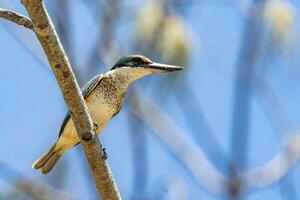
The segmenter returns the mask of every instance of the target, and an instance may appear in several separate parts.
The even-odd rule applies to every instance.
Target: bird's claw
[[[95,123],[93,123],[94,128],[93,129],[95,132],[98,128],[98,125]]]
[[[108,156],[107,157],[106,149],[104,148],[102,148],[103,154],[103,159],[106,160],[107,160]]]

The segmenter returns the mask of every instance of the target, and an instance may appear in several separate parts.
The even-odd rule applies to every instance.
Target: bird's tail
[[[56,144],[55,144],[50,148],[51,149],[47,152],[36,161],[33,163],[32,168],[41,170],[42,173],[45,174],[49,173],[61,156],[62,154],[59,153],[59,150],[61,149],[55,149]]]

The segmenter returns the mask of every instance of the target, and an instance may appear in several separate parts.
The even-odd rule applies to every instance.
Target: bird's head
[[[111,69],[111,71],[115,71],[117,73],[125,75],[125,74],[131,76],[135,80],[144,76],[147,75],[155,73],[161,73],[177,71],[183,69],[182,67],[152,62],[151,60],[144,56],[140,55],[128,55],[130,56],[122,57]]]

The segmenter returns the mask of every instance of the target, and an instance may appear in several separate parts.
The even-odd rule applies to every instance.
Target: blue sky
[[[50,147],[56,139],[62,121],[67,110],[62,95],[38,44],[33,34],[23,28],[1,20],[0,37],[0,104],[0,124],[1,130],[0,161],[5,162],[18,171],[34,179],[54,183],[53,179],[59,171],[64,171],[63,180],[59,187],[82,199],[90,199],[94,195],[88,187],[93,187],[85,172],[86,164],[79,146],[65,154],[52,173],[46,176],[41,176],[38,172],[31,169],[31,164],[45,151]],[[233,103],[234,83],[234,77],[237,61],[240,57],[240,49],[245,20],[235,8],[225,1],[213,3],[194,3],[180,9],[180,13],[186,25],[192,32],[193,50],[184,76],[190,83],[206,118],[215,136],[227,155],[230,153]],[[255,94],[251,101],[250,131],[247,169],[262,165],[273,158],[275,154],[282,150],[282,141],[290,132],[298,128],[300,108],[298,103],[300,99],[297,48],[294,56],[276,53],[265,62],[265,79],[274,88],[288,112],[294,127],[285,133],[276,133]],[[146,132],[148,155],[148,184],[145,194],[158,195],[165,192],[163,188],[166,180],[181,179],[188,189],[190,199],[221,199],[200,186],[183,165],[173,156],[165,145],[146,127]],[[109,123],[101,137],[101,141],[107,150],[109,163],[123,198],[128,200],[133,193],[133,170],[132,137],[136,137],[129,130],[127,109],[129,105],[125,104],[124,109]],[[86,8],[80,0],[72,2],[71,8],[72,26],[71,42],[73,42],[78,71],[83,73],[84,79],[88,80],[92,75],[85,74],[83,65],[90,50],[90,46],[96,41],[97,30]],[[155,83],[145,89],[147,95],[153,97],[162,108],[173,117],[180,127],[185,130],[185,136],[191,138],[201,130],[193,130],[183,119],[182,113],[178,111],[174,100],[167,103],[159,103],[160,99],[165,98],[156,86],[169,76],[176,76],[171,74],[145,78],[137,84],[142,88],[151,81]],[[114,34],[124,49],[125,54],[133,53],[128,44],[134,40],[134,17],[120,22]],[[246,196],[246,200],[283,199],[279,194],[279,184],[273,184],[268,187],[253,191]],[[288,175],[295,188],[299,188],[300,169],[296,164]],[[0,1],[0,6],[8,5],[13,9],[25,14],[25,10],[18,3],[6,3],[9,1]],[[140,1],[133,1],[127,4],[135,13],[142,6]],[[34,56],[19,44],[25,41],[35,49]],[[8,184],[0,179],[0,192],[3,193],[9,188]],[[18,37],[24,37],[20,42],[11,34],[15,32],[19,32]],[[298,12],[299,2],[291,1]],[[50,14],[54,12],[53,5],[49,3]],[[190,120],[195,120],[193,113],[189,113]],[[98,72],[104,72],[103,68],[98,68]],[[184,105],[185,100],[188,96],[181,99]],[[220,162],[217,168],[225,164]],[[164,199],[171,199],[167,195]]]

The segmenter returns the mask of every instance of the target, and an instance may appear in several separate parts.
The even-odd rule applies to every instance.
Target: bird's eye
[[[143,60],[140,58],[138,57],[134,59],[133,62],[137,65],[139,65],[144,64]]]
[[[151,63],[150,60],[147,59],[142,57],[136,57],[136,59],[135,57],[133,62],[137,65],[147,64]]]

